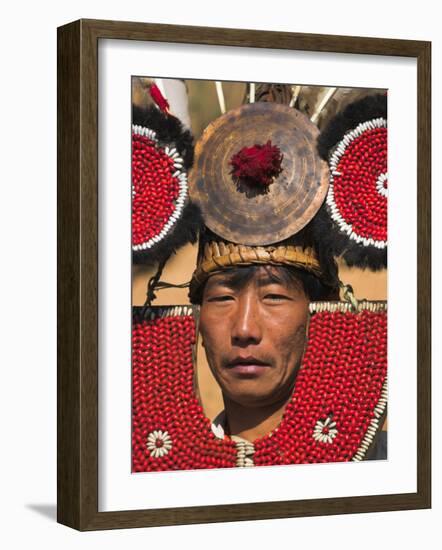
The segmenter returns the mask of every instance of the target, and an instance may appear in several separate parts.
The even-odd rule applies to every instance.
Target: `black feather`
[[[378,271],[387,267],[387,249],[379,249],[375,247],[366,247],[352,240],[345,234],[340,231],[334,223],[328,212],[326,203],[323,203],[320,209],[311,222],[316,241],[321,243],[319,248],[321,262],[321,255],[337,257],[341,256],[349,267],[357,267],[374,271]]]
[[[382,94],[376,94],[371,96],[368,96],[348,105],[342,112],[333,117],[324,129],[322,130],[317,143],[318,152],[323,159],[328,161],[329,155],[332,151],[333,147],[342,140],[346,132],[353,129],[361,123],[371,119],[380,117],[387,118],[387,96]]]
[[[199,207],[192,203],[188,203],[183,210],[183,214],[169,233],[151,249],[133,252],[133,263],[138,264],[151,265],[162,261],[172,255],[181,247],[188,243],[194,243],[196,242],[203,223]]]
[[[167,115],[155,107],[143,107],[133,106],[132,117],[133,124],[140,125],[155,131],[160,144],[175,146],[180,155],[183,159],[185,168],[188,169],[192,166],[194,155],[194,146],[193,137],[190,131],[185,129],[181,122],[175,117],[171,115]]]

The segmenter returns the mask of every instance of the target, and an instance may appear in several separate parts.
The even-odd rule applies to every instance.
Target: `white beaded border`
[[[236,467],[251,467],[255,466],[253,458],[255,451],[255,447],[252,443],[241,438],[237,436],[231,436],[231,438],[234,442],[237,450]]]
[[[153,320],[167,317],[188,316],[193,315],[193,306],[186,306],[171,306],[157,307],[153,309],[148,310],[143,318],[145,320]]]
[[[338,302],[328,301],[319,301],[309,303],[309,310],[310,314],[327,311],[328,312],[354,312],[354,307],[350,302],[342,301]],[[376,313],[377,312],[387,311],[387,301],[372,301],[362,300],[358,302],[357,309],[357,313],[366,310]]]
[[[388,197],[388,191],[389,190],[384,187],[384,183],[388,180],[388,174],[386,173],[381,173],[376,182],[376,188],[379,194],[385,197]]]
[[[381,395],[377,404],[374,409],[374,418],[371,420],[360,446],[351,461],[358,462],[363,460],[370,446],[373,442],[375,436],[380,427],[380,421],[386,410],[388,398],[388,390],[387,377],[386,377],[381,391]]]
[[[179,192],[177,200],[175,202],[175,210],[160,232],[147,241],[142,243],[138,244],[132,246],[133,251],[141,251],[149,249],[163,239],[180,217],[182,213],[188,192],[187,175],[183,168],[183,161],[176,149],[166,146],[164,149],[165,153],[174,160],[174,168],[177,170],[173,173],[173,177],[178,177],[179,187]],[[132,132],[138,135],[144,136],[158,144],[158,139],[155,132],[148,128],[138,125],[132,125]],[[132,198],[136,193],[132,185]]]
[[[356,128],[347,132],[343,138],[338,144],[329,158],[330,174],[330,183],[326,201],[331,217],[339,227],[340,231],[347,234],[355,242],[364,246],[373,246],[376,248],[383,249],[387,247],[387,241],[376,240],[372,238],[363,237],[354,232],[353,227],[344,220],[335,202],[334,195],[334,176],[342,175],[337,170],[338,163],[351,142],[360,136],[366,131],[376,128],[387,128],[387,119],[380,117],[359,124]]]

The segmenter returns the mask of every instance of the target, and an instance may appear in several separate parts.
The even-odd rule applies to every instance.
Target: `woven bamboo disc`
[[[305,115],[290,107],[273,103],[262,102],[244,105],[223,115],[209,125],[196,145],[194,166],[189,175],[189,188],[191,199],[200,206],[206,226],[218,235],[232,242],[256,246],[270,244],[281,241],[297,233],[312,219],[324,201],[328,189],[329,175],[327,163],[320,158],[316,150],[316,142],[319,130]],[[268,188],[268,192],[246,193],[231,176],[230,159],[244,147],[250,147],[256,144],[264,144],[269,140],[283,153],[282,172]]]

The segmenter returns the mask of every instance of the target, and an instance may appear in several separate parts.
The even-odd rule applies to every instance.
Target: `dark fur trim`
[[[377,248],[373,246],[368,247],[358,243],[351,239],[345,234],[341,232],[330,216],[325,201],[321,208],[314,218],[313,228],[315,239],[322,242],[321,250],[324,246],[327,252],[335,257],[342,256],[347,265],[376,271],[387,267],[387,250]],[[336,115],[320,134],[317,145],[320,156],[327,161],[334,148],[343,138],[345,134],[363,122],[376,118],[387,118],[387,97],[381,93],[361,99],[347,106],[342,113]]]
[[[188,243],[196,243],[199,233],[203,223],[199,207],[192,203],[188,203],[185,207],[182,215],[173,228],[165,237],[152,248],[142,251],[133,252],[133,264],[141,264],[150,265],[161,261],[175,253],[181,247]]]
[[[317,147],[321,158],[328,161],[329,155],[332,151],[333,147],[343,138],[346,132],[353,129],[359,124],[374,118],[382,117],[387,118],[387,96],[382,94],[375,95],[366,97],[347,106],[342,113],[337,114],[322,131],[318,139]]]
[[[185,129],[180,121],[174,116],[165,114],[155,107],[142,108],[137,106],[133,106],[132,117],[133,124],[139,125],[150,128],[155,131],[160,142],[166,145],[174,145],[177,149],[184,161],[185,168],[189,169],[193,163],[194,150],[193,137],[190,131]]]
[[[291,237],[282,242],[281,244],[300,246],[304,248],[312,247],[316,252],[322,273],[321,278],[322,283],[329,287],[330,289],[335,290],[339,288],[338,268],[333,255],[330,254],[328,248],[324,242],[321,235],[316,233],[316,215],[303,229]]]
[[[341,256],[349,267],[357,267],[374,271],[378,271],[387,267],[387,249],[379,249],[373,246],[367,247],[357,243],[349,238],[346,234],[342,233],[333,222],[327,210],[326,202],[324,203],[316,215],[313,221],[313,229],[316,240],[321,241],[320,251],[326,255],[337,257]]]

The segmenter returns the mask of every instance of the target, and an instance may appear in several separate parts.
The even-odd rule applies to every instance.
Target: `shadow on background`
[[[25,507],[30,510],[34,511],[43,516],[56,522],[56,504],[26,504]]]

